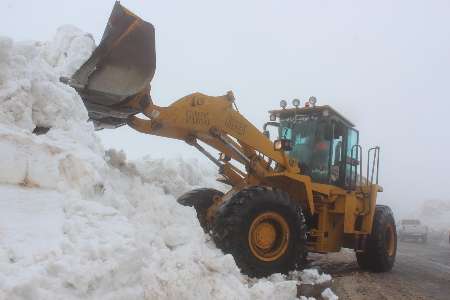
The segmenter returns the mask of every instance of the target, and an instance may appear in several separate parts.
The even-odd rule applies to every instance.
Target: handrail
[[[374,181],[374,175],[375,177],[375,184],[379,185],[378,184],[379,170],[379,163],[380,147],[378,146],[374,146],[376,147],[373,147],[368,150],[367,167],[367,184],[370,188],[373,185]],[[373,151],[372,168],[370,168],[370,160],[372,151]],[[369,171],[371,171],[370,174],[370,182],[369,179]],[[376,169],[376,177],[375,174],[375,167]]]

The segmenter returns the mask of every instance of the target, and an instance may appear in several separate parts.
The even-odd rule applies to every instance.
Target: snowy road
[[[411,242],[399,242],[396,263],[392,272],[375,274],[360,271],[357,265],[352,251],[346,251],[336,254],[311,257],[318,260],[313,262],[332,275],[334,279],[334,290],[341,299],[427,299],[446,300],[450,299],[450,245],[444,241],[434,241],[425,245]]]

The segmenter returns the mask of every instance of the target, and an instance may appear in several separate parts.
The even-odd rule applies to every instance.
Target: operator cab
[[[289,146],[285,150],[289,156],[297,160],[302,174],[310,176],[313,182],[336,185],[349,189],[353,189],[360,160],[359,134],[352,123],[328,105],[320,106],[315,106],[315,98],[303,107],[286,108],[286,101],[281,103],[282,109],[270,111],[270,119],[277,122],[269,122],[264,126],[273,125],[278,127],[279,140],[290,141]]]

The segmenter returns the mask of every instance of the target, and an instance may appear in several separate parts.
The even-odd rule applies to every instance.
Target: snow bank
[[[192,208],[179,206],[174,199],[182,193],[197,186],[218,186],[213,179],[213,169],[199,168],[197,161],[153,159],[148,157],[137,163],[127,163],[124,153],[111,150],[105,152],[91,125],[86,122],[87,112],[76,92],[58,81],[59,75],[70,75],[90,54],[95,45],[92,37],[71,26],[60,27],[52,41],[44,43],[34,42],[17,43],[8,38],[0,38],[0,299],[249,299],[295,299],[298,282],[277,274],[266,279],[254,280],[241,275],[232,257],[219,251],[203,232]],[[45,135],[36,135],[32,133],[37,126],[51,128]]]
[[[92,37],[71,26],[65,26],[60,28],[52,41],[48,43],[31,42],[15,43],[9,38],[0,37],[0,97],[1,103],[0,122],[10,126],[31,130],[36,126],[54,126],[68,129],[73,122],[80,124],[86,120],[87,113],[77,95],[72,89],[58,82],[59,75],[69,74],[88,56],[95,46]]]
[[[427,225],[431,227],[436,230],[441,230],[447,232],[450,230],[450,200],[445,201],[443,200],[429,200],[423,202],[420,209],[418,214],[421,220]]]
[[[210,166],[205,165],[196,159],[186,159],[182,157],[172,158],[153,158],[150,156],[146,156],[134,163],[130,163],[126,161],[126,156],[124,152],[111,149],[106,152],[108,163],[126,173],[134,176],[138,176],[145,182],[150,183],[163,189],[166,194],[170,194],[178,197],[185,192],[194,188],[209,187],[225,191],[227,186],[216,181],[217,171]],[[159,173],[164,169],[164,174]]]

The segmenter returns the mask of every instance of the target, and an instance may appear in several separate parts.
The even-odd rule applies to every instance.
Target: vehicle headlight
[[[227,162],[231,160],[231,158],[227,155],[224,153],[220,153],[219,157],[219,161],[220,160],[224,162]]]
[[[271,114],[270,117],[270,121],[276,121],[276,115],[275,114]]]
[[[317,102],[317,98],[313,96],[311,96],[308,101],[312,106],[315,106]]]
[[[274,143],[274,151],[275,149],[277,151],[282,150],[283,146],[283,144],[282,140],[276,140]]]
[[[274,141],[274,150],[277,151],[291,151],[292,149],[292,145],[291,140],[287,139],[280,139]]]

